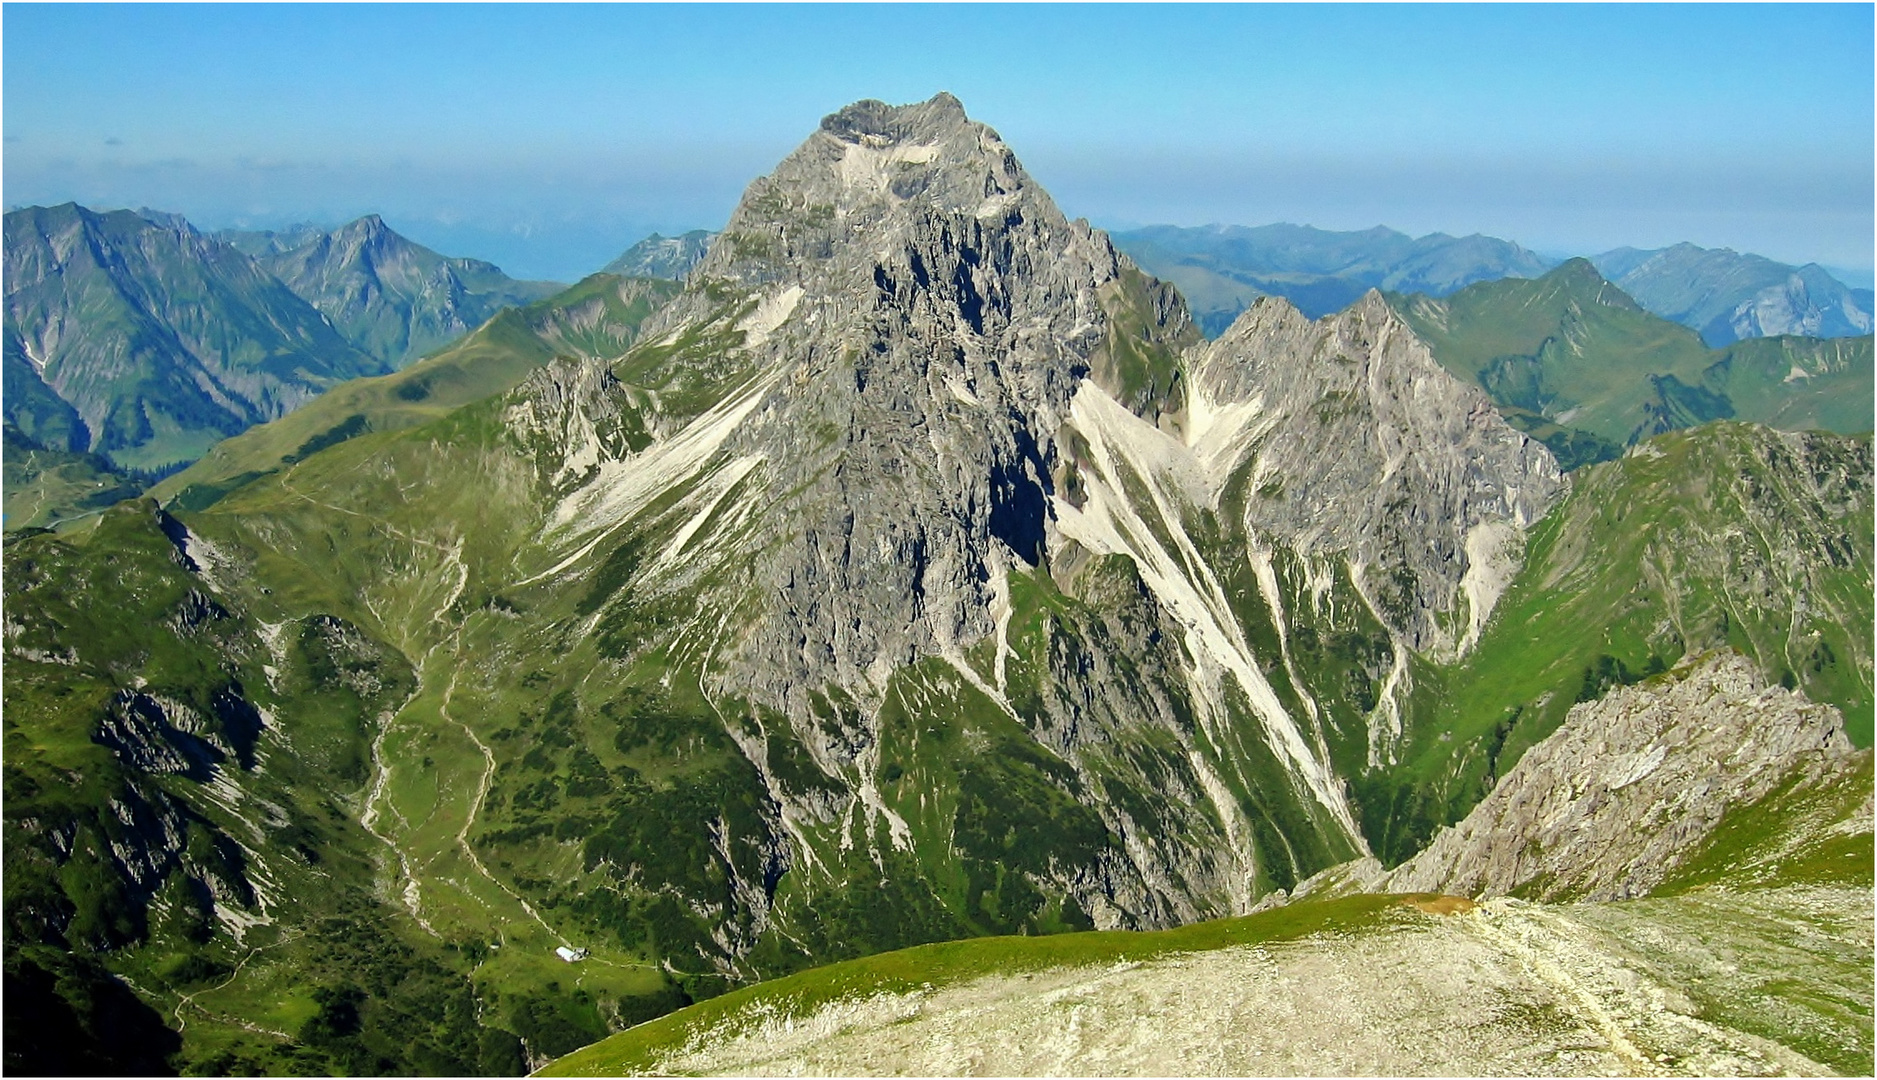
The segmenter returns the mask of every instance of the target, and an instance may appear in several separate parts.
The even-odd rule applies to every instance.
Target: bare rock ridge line
[[[1281,486],[1245,503],[1248,530],[1282,539],[1303,555],[1341,552],[1363,567],[1385,620],[1411,650],[1453,656],[1475,635],[1519,562],[1521,533],[1546,512],[1564,485],[1549,451],[1506,424],[1481,390],[1451,377],[1379,294],[1372,291],[1347,312],[1312,323],[1286,301],[1258,300],[1218,339],[1197,352],[1189,395],[1213,418],[1202,443],[1215,466],[1250,460],[1253,490]]]
[[[1855,755],[1836,707],[1808,701],[1802,692],[1767,685],[1748,660],[1730,650],[1719,650],[1682,669],[1575,706],[1563,726],[1527,752],[1463,821],[1440,831],[1426,849],[1387,873],[1371,858],[1333,869],[1299,885],[1296,896],[1348,892],[1432,892],[1479,898],[1513,895],[1536,900],[1619,900],[1648,896],[1714,833],[1729,810],[1752,804],[1783,784],[1814,784],[1846,769]]]

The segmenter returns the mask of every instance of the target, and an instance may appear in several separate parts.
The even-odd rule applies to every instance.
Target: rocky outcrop
[[[1517,895],[1532,898],[1622,899],[1647,895],[1714,831],[1729,809],[1754,802],[1794,776],[1818,773],[1853,753],[1837,708],[1810,702],[1800,693],[1764,684],[1752,664],[1734,652],[1719,652],[1684,670],[1613,692],[1601,700],[1576,706],[1560,730],[1527,752],[1462,823],[1442,831],[1426,850],[1370,886],[1375,891],[1448,893],[1474,897]]]
[[[1337,316],[1311,323],[1286,301],[1261,299],[1192,361],[1192,423],[1206,461],[1218,472],[1248,468],[1242,514],[1249,532],[1308,557],[1337,552],[1361,568],[1357,578],[1379,617],[1415,651],[1451,657],[1474,639],[1521,558],[1523,531],[1543,515],[1563,486],[1556,462],[1545,448],[1508,425],[1481,390],[1451,377],[1376,291]]]

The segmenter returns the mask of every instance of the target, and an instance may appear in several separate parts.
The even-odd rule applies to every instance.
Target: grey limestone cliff
[[[1308,321],[1286,301],[1261,299],[1193,360],[1193,424],[1206,424],[1209,448],[1235,467],[1249,467],[1243,518],[1249,530],[1307,556],[1339,551],[1361,568],[1355,577],[1385,623],[1415,651],[1451,656],[1474,639],[1519,560],[1522,532],[1544,514],[1562,486],[1557,464],[1545,448],[1508,425],[1483,392],[1450,376],[1378,293],[1371,291],[1354,307],[1318,322]]]
[[[1441,831],[1422,853],[1382,877],[1368,869],[1370,891],[1447,893],[1478,898],[1511,895],[1534,899],[1617,900],[1648,895],[1712,835],[1729,811],[1752,804],[1780,786],[1828,779],[1846,769],[1854,753],[1837,708],[1808,701],[1802,693],[1766,685],[1752,663],[1732,651],[1718,651],[1688,667],[1574,707],[1562,728],[1529,751],[1462,822]]]
[[[863,101],[838,113],[748,193],[676,298],[652,318],[607,381],[548,371],[510,407],[511,426],[555,496],[542,575],[569,572],[600,582],[597,553],[631,535],[633,579],[617,604],[681,614],[680,651],[697,657],[710,695],[772,717],[900,843],[907,828],[877,790],[884,713],[904,698],[906,672],[941,680],[940,698],[1001,711],[1074,771],[1071,783],[1126,854],[1049,872],[1089,910],[1152,925],[1245,908],[1273,884],[1363,850],[1336,758],[1353,738],[1356,768],[1385,756],[1409,653],[1451,655],[1466,648],[1518,560],[1524,531],[1560,488],[1549,453],[1500,421],[1480,393],[1447,375],[1376,295],[1334,319],[1312,324],[1286,305],[1260,305],[1219,343],[1202,343],[1177,292],[1141,274],[1100,232],[1065,218],[995,133],[943,95],[904,108]],[[1238,595],[1246,582],[1261,592],[1283,650],[1287,611],[1346,601],[1330,579],[1349,582],[1386,630],[1367,703],[1334,705],[1298,666],[1256,644]],[[833,826],[845,801],[773,792],[787,817]],[[1041,601],[1016,595],[1038,581],[1063,592],[1040,629],[1019,640]],[[1321,587],[1278,577],[1270,557],[1275,548],[1309,564]],[[1121,791],[1178,793],[1177,807],[1147,814]]]

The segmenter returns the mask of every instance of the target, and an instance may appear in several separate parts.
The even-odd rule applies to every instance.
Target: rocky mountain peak
[[[339,235],[375,238],[382,237],[391,232],[379,214],[373,213],[357,218],[334,231]]]
[[[327,239],[333,249],[369,263],[385,260],[408,258],[414,245],[404,237],[390,229],[378,214],[370,214],[354,220],[333,231]]]
[[[895,107],[875,99],[867,99],[852,104],[823,119],[820,129],[846,142],[934,142],[970,123],[961,102],[950,93],[941,91],[928,101]]]
[[[1130,649],[1153,651],[1152,685],[1115,674],[1107,685],[1120,703],[1024,702],[1028,717],[1068,759],[1142,726],[1178,733],[1194,716],[1218,734],[1241,726],[1270,750],[1310,835],[1308,854],[1281,855],[1300,869],[1360,848],[1359,832],[1310,707],[1287,704],[1234,612],[1245,587],[1286,610],[1272,552],[1377,614],[1396,642],[1393,659],[1375,660],[1372,758],[1387,756],[1411,651],[1464,651],[1520,560],[1524,528],[1541,514],[1560,483],[1548,451],[1506,426],[1481,393],[1444,371],[1378,293],[1317,324],[1284,303],[1259,304],[1221,341],[1202,347],[1178,294],[1143,275],[1098,232],[1067,220],[996,135],[947,98],[898,108],[864,102],[834,114],[768,176],[755,181],[678,298],[648,321],[640,340],[587,395],[525,388],[508,413],[552,499],[537,580],[565,574],[567,587],[597,589],[611,550],[646,552],[612,601],[619,611],[681,610],[684,627],[660,647],[697,657],[707,694],[782,716],[823,771],[875,807],[881,713],[907,669],[938,670],[1003,715],[1019,715],[1010,633],[1015,590],[1041,580],[1092,593],[1091,611],[1132,596],[1129,621],[1100,631],[1099,655],[1047,654],[1046,663],[1098,667]],[[1232,790],[1259,786],[1234,764],[1193,764],[1192,788],[1217,817],[1191,886],[1233,909],[1250,903],[1264,861]],[[1217,513],[1254,551],[1221,557]],[[650,645],[614,639],[604,646],[626,662]],[[1135,870],[1157,881],[1145,854]]]
[[[655,232],[631,247],[603,268],[601,272],[631,277],[658,278],[677,281],[684,279],[708,250],[710,243],[717,234],[704,230],[693,230],[678,236],[667,237]]]
[[[709,424],[722,454],[739,461],[746,499],[765,488],[777,498],[723,574],[765,611],[728,644],[727,677],[738,694],[806,718],[809,691],[832,683],[863,703],[877,699],[890,672],[925,655],[953,654],[992,631],[991,603],[1007,569],[1039,560],[1045,538],[1055,436],[1084,377],[1124,369],[1165,395],[1169,385],[1108,359],[1124,308],[1135,367],[1144,349],[1169,373],[1190,326],[1176,297],[1160,295],[1097,231],[1068,222],[992,129],[969,119],[956,99],[943,95],[908,107],[863,101],[833,114],[769,175],[754,182],[678,298],[647,322],[640,346],[617,363],[623,394],[657,402],[642,419],[661,447]],[[595,514],[635,468],[622,460],[556,512],[574,540],[619,519]]]
[[[1547,449],[1508,425],[1481,390],[1452,377],[1379,292],[1373,290],[1343,312],[1312,323],[1283,299],[1260,299],[1190,362],[1191,437],[1220,471],[1253,463],[1251,488],[1262,493],[1244,502],[1246,526],[1307,558],[1339,553],[1351,562],[1351,575],[1379,617],[1417,651],[1448,652],[1467,649],[1520,559],[1523,530],[1542,516],[1561,487],[1559,468]]]
[[[1045,229],[1067,231],[1069,224],[1023,172],[1014,155],[991,128],[970,120],[956,99],[943,94],[923,103],[894,107],[875,101],[861,101],[825,118],[818,130],[771,174],[752,184],[699,270],[703,277],[757,283],[787,276],[780,265],[818,262],[860,245],[886,253],[895,239],[924,231],[936,217],[963,216],[986,227],[1014,227],[1030,221]],[[1104,260],[1112,265],[1115,256],[1109,248]]]

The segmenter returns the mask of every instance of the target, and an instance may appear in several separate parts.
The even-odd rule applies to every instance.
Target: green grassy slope
[[[705,414],[750,375],[735,322],[753,303],[724,284],[699,285],[718,316],[673,339],[625,345],[652,296],[598,276],[552,302],[496,319],[454,351],[339,399],[311,427],[256,432],[254,457],[177,479],[174,513],[221,552],[199,580],[179,565],[148,505],[110,511],[84,536],[28,535],[8,548],[8,609],[42,613],[7,665],[8,754],[33,784],[7,846],[42,859],[67,899],[26,897],[22,920],[96,893],[97,922],[148,909],[93,850],[89,864],[49,840],[37,795],[66,773],[111,778],[98,738],[114,695],[149,687],[209,712],[233,679],[270,720],[265,765],[240,781],[286,812],[324,824],[301,867],[280,829],[244,840],[287,888],[270,938],[129,929],[123,939],[85,939],[78,960],[119,971],[180,1028],[183,1063],[239,1071],[487,1071],[522,1052],[555,1055],[675,1007],[828,960],[952,938],[1086,930],[1103,914],[1079,904],[1105,887],[1162,923],[1214,914],[1357,854],[1272,754],[1246,701],[1224,692],[1204,716],[1186,683],[1174,631],[1126,556],[1011,573],[1007,637],[891,672],[871,735],[854,700],[821,687],[804,722],[723,695],[713,654],[767,595],[745,577],[750,552],[790,526],[791,492],[771,492],[761,463],[638,461],[666,478],[586,544],[552,532],[572,446],[551,408],[581,408],[609,448],[647,449],[650,426]],[[1851,714],[1866,744],[1870,729],[1869,440],[1794,438],[1728,423],[1664,437],[1621,461],[1589,471],[1534,537],[1529,568],[1464,666],[1420,669],[1399,765],[1368,771],[1368,722],[1391,657],[1388,638],[1346,576],[1273,558],[1288,618],[1266,606],[1241,531],[1244,477],[1216,510],[1154,503],[1130,466],[1113,478],[1160,545],[1180,530],[1217,574],[1222,618],[1234,620],[1285,708],[1347,778],[1377,852],[1402,853],[1459,812],[1575,698],[1712,644],[1731,643]],[[1148,414],[1176,392],[1171,342],[1141,340],[1156,294],[1132,277],[1107,297],[1117,329],[1093,368]],[[205,844],[237,833],[202,779],[121,767],[122,785],[168,791],[204,820]],[[1159,908],[1124,875],[1123,852],[1151,837],[1188,909]],[[111,791],[86,787],[66,807],[104,828]],[[608,370],[550,362],[556,352],[619,357]],[[42,983],[58,941],[45,942],[19,975]],[[561,943],[592,950],[574,967],[553,958]],[[100,655],[79,673],[63,656],[76,645]],[[94,563],[144,577],[113,589]],[[224,966],[193,982],[193,955]],[[1246,835],[1256,865],[1228,862]]]
[[[594,275],[564,292],[522,308],[505,310],[459,342],[395,374],[344,383],[291,415],[218,444],[194,466],[154,487],[150,494],[164,502],[177,498],[184,509],[204,508],[231,489],[326,447],[365,432],[399,430],[442,417],[458,406],[504,391],[556,356],[619,356],[631,343],[638,324],[678,289],[673,282]]]
[[[168,521],[146,501],[114,507],[85,534],[26,533],[8,537],[5,556],[12,645],[5,676],[6,972],[9,990],[34,988],[44,1024],[18,1027],[9,1008],[8,1068],[32,1072],[90,1058],[105,1071],[195,1071],[280,1074],[508,1071],[522,1063],[515,1035],[478,1024],[469,976],[475,955],[423,933],[374,888],[381,848],[356,822],[375,715],[409,693],[412,678],[402,659],[343,620],[320,616],[269,626],[180,562]],[[126,986],[137,991],[138,1003],[111,1002]]]
[[[46,527],[95,512],[140,493],[142,485],[112,467],[109,462],[95,455],[7,445],[4,463],[4,526],[7,531],[31,527]]]
[[[1825,339],[1784,336],[1744,340],[1719,351],[1703,375],[1703,384],[1728,397],[1738,416],[1784,430],[1823,430],[1846,434],[1869,433],[1872,428],[1872,402],[1877,399],[1877,380],[1873,376],[1873,337],[1868,336]]]
[[[1751,420],[1790,430],[1821,428],[1849,435],[1871,428],[1872,353],[1869,337],[1827,341],[1798,338],[1763,339],[1711,351],[1692,330],[1649,313],[1599,275],[1587,261],[1575,258],[1535,281],[1510,279],[1473,285],[1443,300],[1397,294],[1391,301],[1450,372],[1485,388],[1510,421],[1547,444],[1567,469],[1614,457],[1622,448],[1650,435],[1722,418]]]
[[[1526,748],[1555,729],[1573,703],[1677,664],[1682,657],[1727,644],[1755,660],[1767,676],[1844,710],[1849,735],[1859,747],[1872,744],[1872,462],[1870,440],[1823,435],[1782,435],[1754,425],[1719,423],[1657,437],[1624,458],[1579,472],[1570,494],[1532,533],[1524,569],[1496,609],[1475,650],[1454,669],[1418,668],[1413,706],[1398,764],[1355,783],[1369,839],[1376,854],[1392,865],[1423,845],[1438,826],[1457,821]]]
[[[386,717],[352,807],[390,847],[378,876],[392,921],[409,920],[474,960],[469,983],[491,1024],[553,1054],[689,1000],[827,959],[966,935],[1068,931],[1093,924],[1069,893],[1122,859],[1123,838],[1090,805],[1096,793],[1152,829],[1174,812],[1156,805],[1169,784],[1197,794],[1196,753],[1217,767],[1257,833],[1259,890],[1282,886],[1354,852],[1313,838],[1324,823],[1296,820],[1296,796],[1276,761],[1234,762],[1261,738],[1242,700],[1202,732],[1189,702],[1172,706],[1175,727],[1127,726],[1154,694],[1184,700],[1184,686],[1113,638],[1154,633],[1151,616],[1118,603],[1142,592],[1126,565],[1085,571],[1079,598],[1063,595],[1046,574],[1020,574],[1013,583],[1010,709],[971,688],[953,667],[928,660],[893,677],[874,775],[828,762],[826,741],[854,737],[857,703],[825,692],[811,730],[710,691],[707,676],[722,604],[740,602],[707,557],[687,560],[703,578],[679,590],[646,571],[689,524],[694,545],[718,540],[735,563],[755,520],[734,490],[708,515],[711,470],[680,478],[578,559],[571,574],[539,574],[561,556],[539,546],[565,445],[508,427],[512,397],[496,395],[402,430],[362,432],[307,452],[178,515],[223,551],[234,596],[222,603],[270,627],[334,616],[401,657],[412,685]],[[664,415],[703,412],[736,374],[720,362],[744,303],[725,295],[717,329],[633,348],[612,369],[627,384],[608,400],[629,411],[655,386]],[[1077,762],[1038,740],[1049,699],[1078,697],[1064,672],[1095,661],[1118,666],[1099,707],[1082,702],[1081,722],[1117,725],[1110,739]],[[306,1044],[285,1016],[292,970],[256,961],[212,999],[225,1014],[281,1032],[279,1045]],[[1115,346],[1111,375],[1150,403],[1169,394],[1170,349],[1129,340]],[[1183,844],[1214,851],[1230,830],[1202,797],[1177,811]],[[1206,912],[1222,910],[1233,867],[1198,865],[1184,887]],[[846,811],[856,787],[870,784],[910,831],[910,845],[887,835],[884,816]],[[643,446],[644,418],[621,414],[607,436]],[[563,942],[592,949],[590,960],[569,969],[551,954]],[[202,1054],[209,1031],[184,1028],[185,1056]],[[995,646],[984,642],[969,660],[989,679]],[[1119,304],[1154,302],[1140,289]]]

